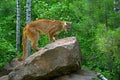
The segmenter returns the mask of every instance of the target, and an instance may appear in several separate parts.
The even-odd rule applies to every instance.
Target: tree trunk
[[[119,3],[118,5],[118,0],[114,0],[114,11],[118,12],[119,10],[120,12]]]
[[[16,0],[17,4],[17,14],[16,27],[16,49],[17,55],[19,53],[20,49],[20,0]]]
[[[26,24],[28,24],[31,20],[31,0],[27,0],[26,5]],[[27,40],[27,49],[28,55],[26,56],[30,56],[31,51],[31,47],[30,42],[31,41]]]

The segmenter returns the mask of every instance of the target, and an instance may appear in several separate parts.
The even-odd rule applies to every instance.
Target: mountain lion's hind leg
[[[40,32],[36,32],[32,34],[33,35],[29,37],[31,41],[31,45],[32,49],[35,49],[33,50],[37,51],[41,49],[38,47],[39,33]]]

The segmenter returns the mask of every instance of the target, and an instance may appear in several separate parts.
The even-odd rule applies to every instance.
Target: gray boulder
[[[50,79],[53,80],[92,80],[99,79],[97,77],[97,73],[94,72],[89,70],[78,70],[78,71],[71,73],[67,75],[63,75],[54,79]],[[1,77],[0,76],[0,80],[8,80],[8,75],[5,76]],[[32,80],[31,78],[30,80]],[[105,80],[107,80],[106,78]],[[39,80],[40,80],[40,79],[39,78]],[[101,80],[102,80],[102,79],[101,78]]]
[[[52,43],[47,45],[47,46],[43,48],[39,51],[35,53],[29,57],[24,61],[19,64],[9,75],[9,80],[48,80],[53,79],[53,78],[58,76],[67,74],[77,71],[81,69],[81,54],[79,44],[76,38],[74,37],[69,37],[67,38],[61,39],[56,41]]]
[[[67,75],[63,75],[54,79],[50,79],[53,80],[93,80],[98,79],[97,76],[98,76],[97,73],[94,72],[89,70],[78,70],[78,71],[71,73]],[[0,77],[0,80],[8,80],[8,76],[6,75],[7,76]],[[32,80],[31,78],[30,80]],[[107,80],[106,78],[105,80]],[[40,80],[40,79],[39,78],[39,80]],[[102,80],[102,79],[101,78],[101,80]]]

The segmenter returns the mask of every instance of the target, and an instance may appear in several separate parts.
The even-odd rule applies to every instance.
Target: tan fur
[[[29,23],[25,26],[25,27],[23,31],[22,41],[23,49],[23,53],[22,58],[18,59],[20,61],[24,60],[26,58],[27,52],[27,40],[28,38],[31,42],[32,49],[36,50],[37,51],[41,49],[37,47],[38,45],[39,34],[47,34],[49,36],[50,42],[57,40],[57,35],[63,30],[69,31],[70,29],[70,24],[72,23],[68,22],[63,22],[55,20],[50,20],[42,19],[40,20],[33,21]]]

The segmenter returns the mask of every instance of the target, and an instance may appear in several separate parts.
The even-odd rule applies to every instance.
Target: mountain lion
[[[31,42],[32,49],[34,49],[36,51],[40,50],[40,48],[36,46],[38,46],[39,33],[40,34],[47,34],[49,36],[50,42],[57,40],[57,36],[62,30],[66,30],[64,31],[68,32],[70,31],[70,27],[71,23],[69,22],[65,22],[54,20],[40,19],[42,20],[31,21],[33,22],[28,23],[25,27],[23,31],[22,41],[23,49],[23,53],[22,57],[17,60],[21,61],[24,60],[26,58],[27,50],[27,40],[28,38]]]

